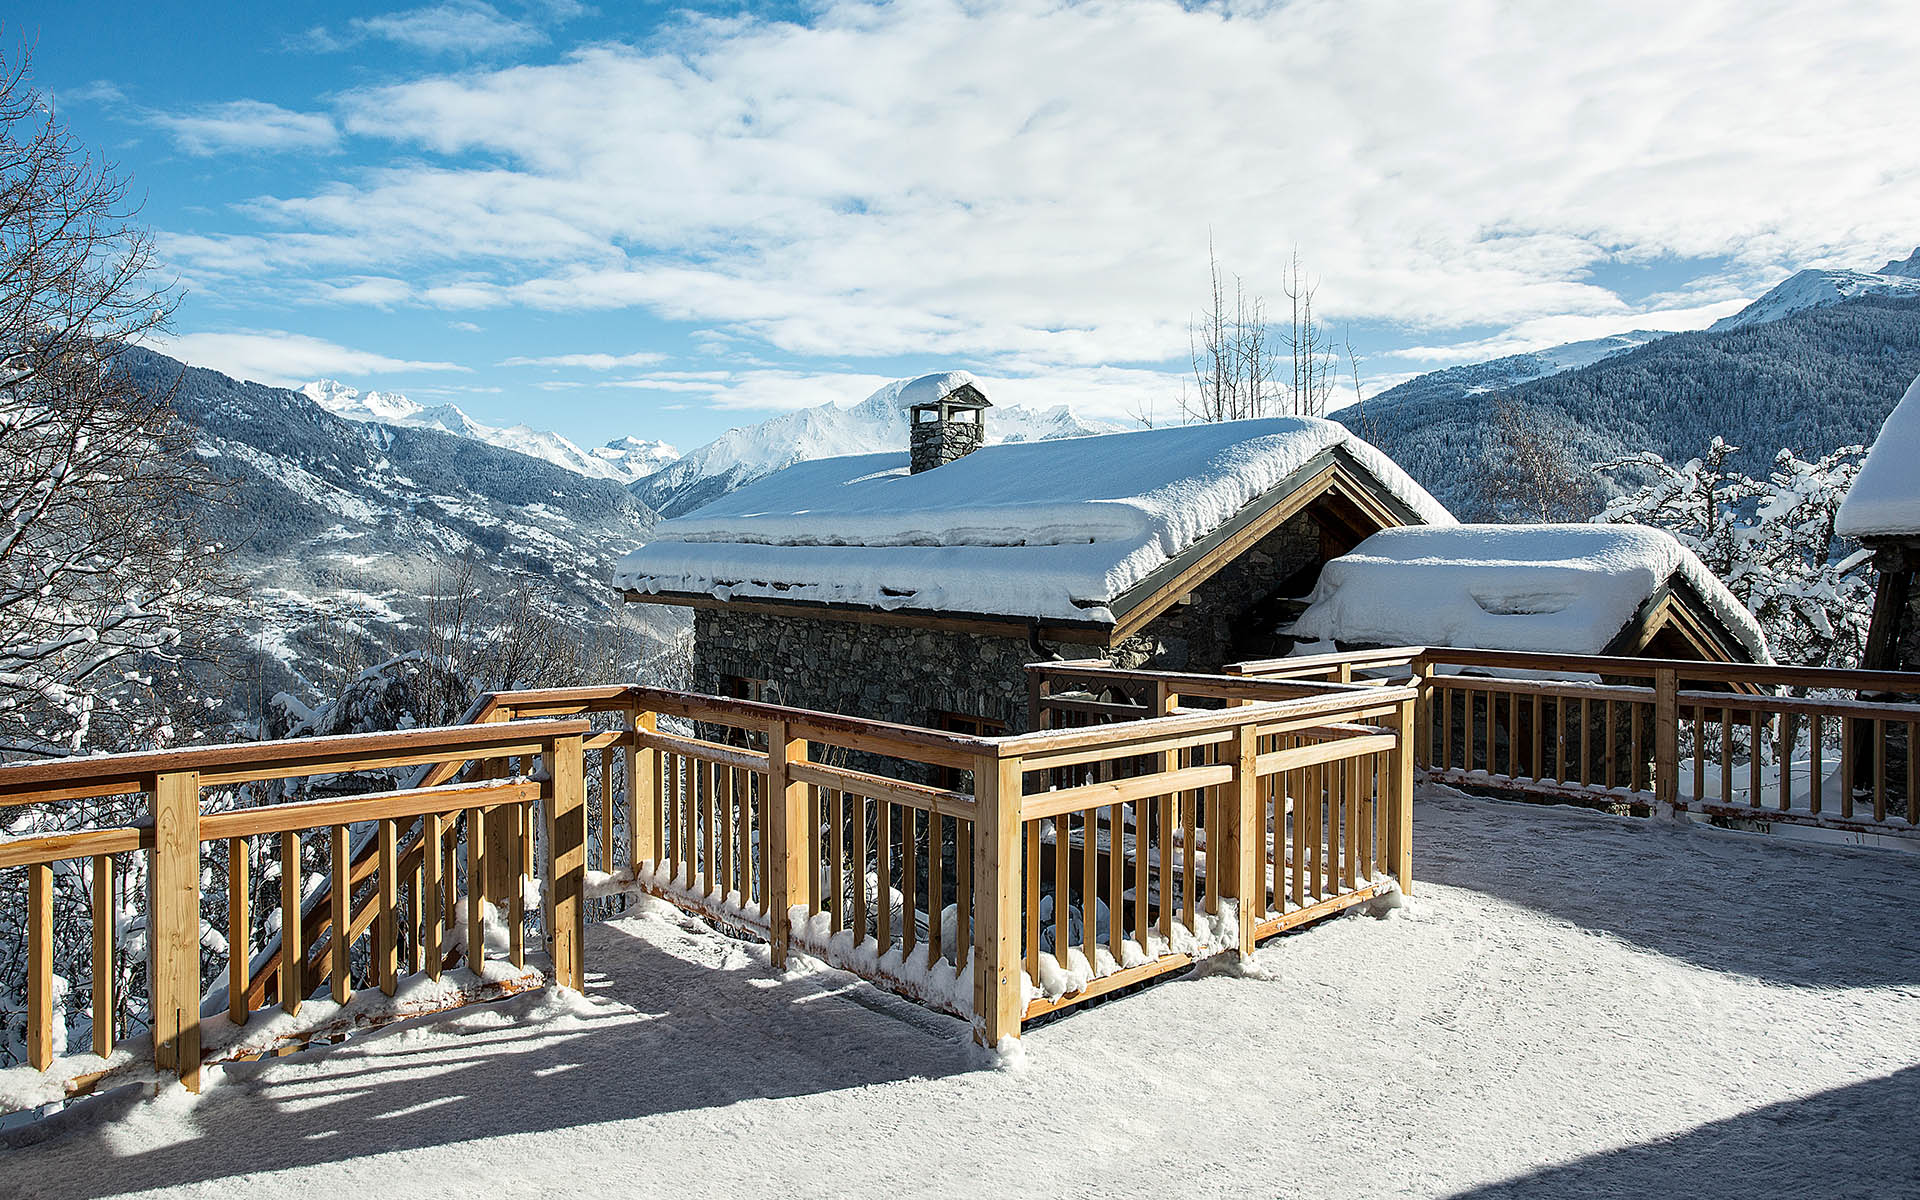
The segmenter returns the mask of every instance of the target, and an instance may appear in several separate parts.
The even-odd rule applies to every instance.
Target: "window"
[[[720,694],[726,698],[739,699],[757,702],[767,702],[769,687],[767,680],[733,675],[722,675],[720,683]]]
[[[959,713],[936,710],[930,715],[929,724],[934,729],[977,736],[1000,736],[1006,734],[1006,723],[1002,721]],[[950,767],[940,767],[936,772],[933,782],[935,786],[955,791],[971,792],[973,785],[973,775],[971,771]]]

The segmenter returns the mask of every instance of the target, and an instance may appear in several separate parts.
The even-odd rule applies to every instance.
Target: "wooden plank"
[[[918,811],[910,808],[901,810],[902,842],[902,875],[901,886],[904,896],[902,927],[902,959],[912,954],[918,943],[918,921],[920,876],[918,858]]]
[[[974,797],[965,793],[897,780],[846,768],[815,763],[795,764],[791,769],[793,777],[815,785],[857,792],[874,799],[884,799],[895,805],[969,819],[975,811]]]
[[[1054,853],[1053,876],[1053,916],[1054,920],[1053,953],[1058,965],[1064,971],[1069,964],[1070,850],[1071,813],[1058,813],[1053,818]]]
[[[844,926],[844,899],[846,895],[846,876],[843,837],[845,830],[845,815],[844,794],[836,790],[823,790],[823,799],[826,805],[829,843],[827,857],[830,885],[830,933],[839,933]]]
[[[643,866],[652,864],[659,855],[658,808],[659,751],[654,747],[641,748],[640,736],[657,732],[656,714],[629,709],[629,727],[637,736],[624,747],[622,760],[629,810],[629,876],[639,876]]]
[[[228,901],[229,1020],[236,1025],[246,1025],[249,1013],[248,997],[250,984],[251,931],[248,845],[244,839],[227,839]]]
[[[851,850],[850,859],[855,878],[852,890],[853,925],[856,944],[862,944],[867,940],[868,916],[868,903],[866,881],[867,843],[866,831],[868,799],[857,793],[851,793]]]
[[[114,859],[102,853],[92,860],[92,978],[93,1052],[103,1059],[110,1054],[115,1043],[117,1007],[116,990],[116,911],[114,877],[115,871]]]
[[[643,748],[671,751],[685,758],[705,763],[762,772],[769,770],[769,756],[763,753],[653,730],[644,730],[636,732],[636,741]]]
[[[1762,749],[1761,714],[1756,711],[1749,714],[1749,806],[1758,807],[1762,804]],[[1782,764],[1783,772],[1787,765],[1783,760]]]
[[[350,974],[350,949],[352,940],[351,891],[350,878],[351,864],[349,828],[343,824],[331,828],[331,871],[330,894],[332,909],[330,968],[331,995],[334,1004],[346,1004],[353,995]]]
[[[1664,814],[1670,814],[1680,803],[1680,698],[1678,694],[1678,677],[1667,669],[1653,675],[1653,801]],[[1699,788],[1699,759],[1696,755],[1692,784]],[[1700,739],[1695,738],[1695,756]]]
[[[1811,760],[1809,809],[1814,814],[1819,814],[1822,809],[1824,780],[1823,757],[1823,720],[1821,716],[1815,715],[1810,718],[1810,744]]]
[[[928,815],[929,837],[927,872],[929,931],[926,959],[929,969],[943,958],[944,867],[944,827],[946,819],[937,813]]]
[[[1265,839],[1265,802],[1260,780],[1257,730],[1252,725],[1238,725],[1233,751],[1231,784],[1221,789],[1224,806],[1228,811],[1224,825],[1233,831],[1226,861],[1233,874],[1233,893],[1237,900],[1238,952],[1243,961],[1253,953],[1256,927],[1266,908],[1263,870]]]
[[[200,1004],[199,803],[200,775],[190,770],[159,774],[148,787],[154,831],[148,882],[151,1020],[156,1068],[176,1073],[191,1091],[199,1091],[200,1053]]]
[[[1343,738],[1332,741],[1309,743],[1301,746],[1260,755],[1257,761],[1258,775],[1270,775],[1285,770],[1350,759],[1391,750],[1397,743],[1397,735],[1388,733]]]
[[[1159,774],[1131,777],[1110,782],[1087,784],[1040,793],[1028,798],[1023,808],[1029,819],[1042,819],[1065,813],[1076,813],[1086,809],[1184,790],[1204,788],[1229,783],[1234,775],[1230,764],[1185,767]]]
[[[976,1039],[987,1047],[999,1046],[1006,1037],[1018,1037],[1024,1009],[1020,965],[1020,878],[1018,841],[1022,824],[1022,766],[1018,758],[980,757],[973,766],[978,813],[973,823],[975,881],[972,890],[982,912],[974,924],[975,999],[974,1008]]]
[[[893,937],[893,824],[892,805],[883,799],[878,801],[876,826],[879,840],[877,851],[878,884],[876,898],[878,907],[877,922],[877,951],[883,955],[891,948]]]
[[[587,726],[582,720],[444,727],[233,744],[181,750],[76,757],[0,767],[0,805],[144,792],[146,782],[159,773],[196,774],[204,787],[457,760],[536,751],[541,739]]]
[[[339,824],[348,825],[395,818],[415,818],[431,811],[447,812],[466,807],[476,808],[529,802],[539,797],[539,784],[525,782],[450,785],[427,789],[407,789],[326,800],[269,805],[208,814],[201,821],[202,838],[208,841],[296,831]],[[355,879],[363,878],[371,869],[352,871]]]
[[[467,924],[467,943],[466,958],[468,967],[477,974],[483,973],[486,954],[486,900],[485,883],[487,871],[484,853],[484,818],[481,809],[473,808],[466,812]]]
[[[1092,808],[1082,811],[1081,818],[1082,825],[1080,906],[1082,922],[1081,945],[1091,971],[1097,968],[1099,890],[1097,873],[1098,865],[1098,808]]]
[[[378,945],[377,978],[380,991],[390,997],[396,994],[399,972],[397,905],[399,861],[398,848],[398,825],[389,818],[380,822],[377,828],[376,894],[378,917],[377,941]]]
[[[1886,795],[1886,768],[1888,744],[1886,733],[1886,725],[1883,720],[1875,719],[1872,726],[1875,736],[1872,744],[1874,748],[1873,765],[1873,812],[1875,821],[1885,821],[1887,808]]]
[[[53,998],[53,871],[50,863],[36,863],[28,867],[27,944],[27,1036],[28,1062],[34,1069],[44,1071],[51,1066],[53,1058],[53,1028],[56,1017]]]
[[[512,810],[510,855],[515,868],[508,890],[508,912],[507,916],[509,955],[510,962],[515,969],[525,969],[525,932],[524,877],[521,866],[525,845],[529,840],[531,812],[522,805]]]
[[[585,989],[584,950],[585,804],[581,737],[577,734],[554,739],[550,760],[548,791],[544,807],[549,848],[549,877],[545,882],[552,897],[551,953],[556,985],[576,990]]]
[[[600,834],[598,859],[602,873],[611,874],[615,872],[613,851],[614,811],[614,790],[613,785],[614,767],[613,756],[609,749],[600,752],[599,795]]]
[[[441,851],[442,835],[442,816],[436,812],[422,815],[422,892],[419,898],[422,914],[421,941],[424,947],[425,969],[430,979],[438,981],[441,976],[445,956],[444,929],[447,913],[443,905],[444,890],[441,878],[444,862]]]
[[[806,739],[793,736],[785,722],[776,722],[769,728],[770,765],[766,805],[773,852],[767,861],[767,890],[769,895],[770,949],[774,967],[785,967],[792,937],[789,908],[804,891],[803,873],[807,865],[802,858],[806,847],[804,824],[807,820],[807,783],[789,777],[790,764],[806,761],[809,749]]]
[[[753,772],[737,769],[732,772],[732,794],[734,798],[736,822],[736,839],[735,859],[742,907],[751,902],[753,891],[752,847],[751,843]],[[861,891],[864,904],[864,885]]]
[[[1124,894],[1126,875],[1124,857],[1124,826],[1121,806],[1117,804],[1110,807],[1107,812],[1108,846],[1103,858],[1106,866],[1108,891],[1107,906],[1109,917],[1108,946],[1116,965],[1124,961],[1123,943],[1126,919]]]
[[[955,969],[964,969],[974,946],[972,900],[975,872],[972,821],[954,820],[956,857],[956,921],[954,955]],[[1016,844],[1014,855],[1017,864],[1018,849]],[[1016,918],[1014,925],[1017,932],[1020,923]]]
[[[1052,998],[1036,998],[1025,1005],[1024,1016],[1026,1020],[1032,1020],[1100,996],[1162,976],[1186,970],[1193,965],[1194,959],[1186,953],[1168,953],[1149,962],[1130,967],[1090,981],[1083,989]]]
[[[303,979],[305,956],[303,941],[303,874],[300,833],[293,831],[280,834],[279,862],[281,875],[281,951],[279,965],[279,989],[281,1006],[288,1015],[298,1014],[306,990]]]
[[[55,862],[67,859],[88,857],[153,848],[152,827],[116,827],[104,829],[27,836],[0,842],[0,868]]]

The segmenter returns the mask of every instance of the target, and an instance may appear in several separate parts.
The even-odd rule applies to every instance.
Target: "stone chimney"
[[[992,405],[966,372],[946,372],[914,379],[901,391],[901,401],[907,406],[910,424],[910,472],[915,474],[942,466],[972,452],[984,443],[984,411]]]

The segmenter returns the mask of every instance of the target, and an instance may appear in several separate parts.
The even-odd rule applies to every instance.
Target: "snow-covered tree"
[[[1863,446],[1846,446],[1809,462],[1782,448],[1766,479],[1755,479],[1728,465],[1737,449],[1716,436],[1703,456],[1675,465],[1649,453],[1595,465],[1602,472],[1632,468],[1648,480],[1638,490],[1611,500],[1595,521],[1654,525],[1669,531],[1700,558],[1758,618],[1779,661],[1814,666],[1854,666],[1861,659],[1872,601],[1866,553],[1834,532],[1835,516],[1865,453]]]

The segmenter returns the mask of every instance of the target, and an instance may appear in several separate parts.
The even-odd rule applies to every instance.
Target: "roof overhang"
[[[1257,542],[1316,502],[1331,498],[1350,512],[1342,515],[1359,533],[1425,523],[1416,512],[1388,492],[1343,444],[1323,450],[1278,483],[1244,505],[1230,520],[1141,579],[1106,606],[1115,616],[1114,622],[1043,620],[1005,614],[951,612],[906,608],[884,610],[866,606],[762,597],[722,600],[703,593],[642,592],[628,588],[621,595],[629,602],[934,629],[1070,643],[1110,645],[1136,633]]]

